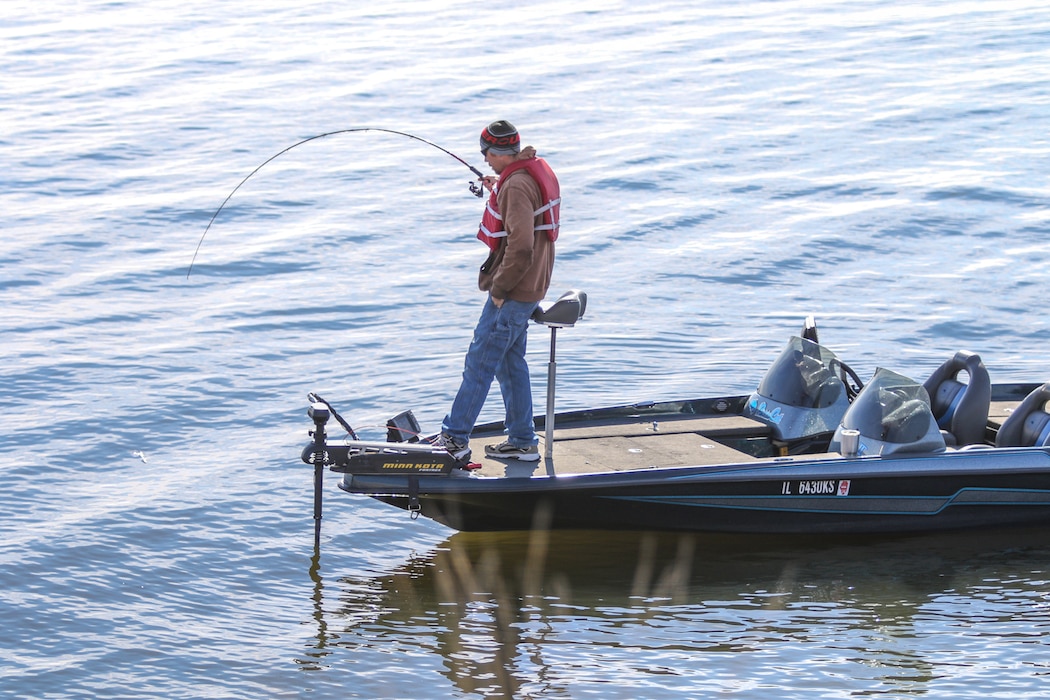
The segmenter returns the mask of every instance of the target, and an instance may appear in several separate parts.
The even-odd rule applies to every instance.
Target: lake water
[[[410,132],[483,167],[476,138],[488,121],[509,118],[560,174],[565,202],[554,289],[588,292],[588,318],[559,337],[559,409],[750,391],[807,314],[817,316],[822,340],[866,379],[879,365],[921,379],[960,348],[980,352],[995,381],[1050,381],[1045,285],[1050,266],[1050,8],[1034,0],[991,2],[526,2],[517,7],[423,1],[387,3],[8,0],[0,11],[0,339],[0,696],[15,698],[674,698],[1031,697],[1050,693],[1050,530],[870,541],[697,538],[640,533],[461,534],[338,490],[328,474],[321,555],[313,553],[311,469],[298,460],[307,438],[306,392],[320,392],[365,435],[380,436],[386,418],[408,407],[432,431],[450,405],[479,305],[475,271],[485,252],[474,236],[481,208],[462,164],[421,142],[381,132],[345,133],[307,142],[269,163],[240,188],[214,221],[187,276],[196,245],[225,196],[264,160],[310,135],[365,126]],[[530,356],[537,388],[545,382],[546,334],[534,328]]]

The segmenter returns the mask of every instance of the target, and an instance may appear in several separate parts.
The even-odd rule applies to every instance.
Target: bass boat
[[[960,350],[922,382],[882,367],[865,383],[828,348],[820,344],[813,319],[807,319],[800,335],[792,336],[751,395],[640,403],[554,414],[556,330],[573,326],[585,314],[586,294],[570,291],[551,306],[538,309],[533,319],[551,329],[546,415],[535,418],[544,453],[538,461],[456,458],[421,437],[419,427],[410,410],[389,420],[386,441],[362,441],[328,402],[311,393],[312,438],[301,458],[315,467],[315,519],[320,533],[322,469],[341,474],[340,488],[425,516],[460,531],[551,529],[656,530],[722,533],[817,534],[887,534],[1050,524],[1050,384],[993,384],[979,355]],[[502,422],[476,426],[470,443],[475,447],[503,440]],[[333,416],[347,429],[348,438],[330,438],[326,427]]]

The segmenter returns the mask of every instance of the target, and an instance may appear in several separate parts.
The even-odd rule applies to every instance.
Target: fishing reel
[[[468,186],[472,194],[481,199],[484,195],[484,187],[480,181],[471,181]]]

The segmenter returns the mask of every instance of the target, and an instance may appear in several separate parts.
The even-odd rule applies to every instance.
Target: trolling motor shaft
[[[314,491],[315,549],[319,547],[322,515],[323,487],[323,478],[324,468],[327,462],[327,436],[325,427],[331,414],[326,404],[321,402],[314,402],[308,410],[308,414],[314,422],[313,441]]]

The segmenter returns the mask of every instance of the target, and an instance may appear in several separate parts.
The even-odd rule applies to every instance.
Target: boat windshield
[[[890,443],[905,444],[922,440],[930,429],[933,418],[928,397],[924,388],[912,380],[889,370],[879,368],[873,378],[857,398],[843,420],[843,427],[858,430],[864,436]]]
[[[833,405],[846,389],[833,368],[841,364],[833,352],[814,342],[796,336],[791,338],[787,346],[767,372],[759,386],[758,393],[765,397],[785,405],[803,408],[823,408]]]

